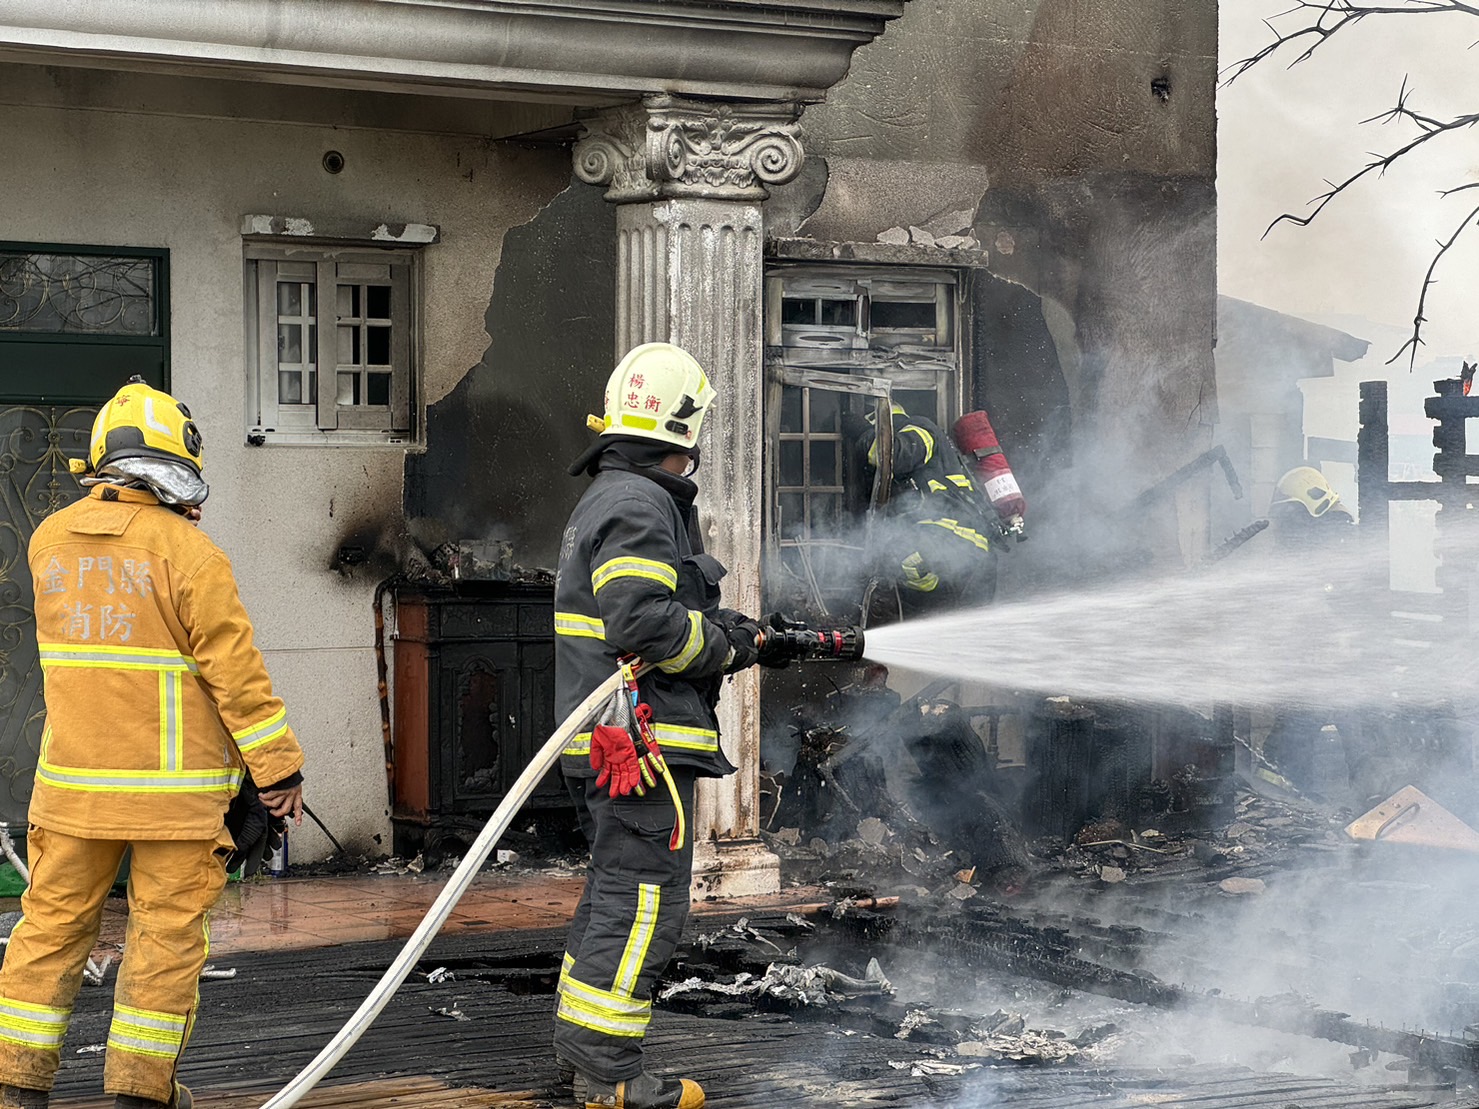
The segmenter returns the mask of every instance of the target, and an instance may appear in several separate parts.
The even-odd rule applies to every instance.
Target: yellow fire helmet
[[[1300,503],[1312,517],[1320,517],[1333,509],[1348,515],[1352,515],[1349,508],[1343,504],[1323,474],[1309,465],[1290,469],[1277,483],[1273,504]]]
[[[167,393],[149,386],[139,377],[133,377],[99,412],[92,429],[89,453],[90,468],[96,472],[109,463],[131,458],[153,459],[183,463],[199,475],[203,464],[203,444],[200,432],[187,407]]]
[[[681,452],[694,448],[705,414],[717,395],[701,366],[693,356],[671,343],[648,343],[633,348],[621,361],[608,380],[604,396],[605,418],[590,418],[591,427],[604,435],[630,436],[671,444]]]

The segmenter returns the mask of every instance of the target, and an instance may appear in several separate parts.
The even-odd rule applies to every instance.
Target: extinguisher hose
[[[422,957],[517,813],[572,739],[599,712],[609,698],[625,688],[624,677],[619,670],[594,690],[559,726],[514,783],[404,947],[350,1019],[308,1065],[260,1109],[288,1109],[310,1092],[360,1039]]]

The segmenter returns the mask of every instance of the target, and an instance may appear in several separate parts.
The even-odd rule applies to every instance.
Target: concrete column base
[[[695,843],[693,868],[692,895],[694,900],[770,895],[780,891],[780,860],[758,839],[719,840]]]

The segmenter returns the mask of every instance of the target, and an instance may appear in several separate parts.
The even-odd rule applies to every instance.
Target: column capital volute
[[[767,188],[795,179],[804,160],[798,104],[747,104],[690,100],[667,96],[651,96],[640,102],[581,115],[581,133],[573,152],[575,174],[588,184],[607,186],[606,199],[619,204],[682,197],[760,202],[768,196]]]

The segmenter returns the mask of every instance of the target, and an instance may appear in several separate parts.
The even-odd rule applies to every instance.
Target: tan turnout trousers
[[[209,947],[207,915],[225,884],[224,862],[216,849],[231,846],[224,829],[216,840],[105,840],[74,837],[32,825],[27,835],[31,885],[22,898],[23,917],[13,931],[0,972],[0,1083],[49,1091],[59,1065],[60,1051],[84,968],[98,937],[105,898],[116,878],[125,849],[132,847],[128,893],[129,911],[125,947],[116,982],[114,1013],[107,1042],[105,1089],[108,1094],[126,1094],[164,1102],[172,1099],[178,1064],[191,1030],[198,1001],[198,981]]]

